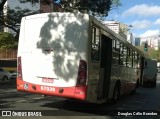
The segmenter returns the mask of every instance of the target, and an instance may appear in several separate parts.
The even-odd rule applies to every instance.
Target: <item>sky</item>
[[[156,36],[160,35],[160,0],[120,0],[122,5],[117,8],[113,9],[109,12],[109,15],[105,18],[108,20],[115,20],[119,22],[121,22],[125,24],[130,25],[132,26],[130,32],[132,32],[134,37],[149,37]]]

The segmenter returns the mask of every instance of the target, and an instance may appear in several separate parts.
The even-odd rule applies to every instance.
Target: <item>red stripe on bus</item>
[[[132,91],[136,89],[136,83],[123,83],[121,87],[123,95],[124,94],[128,94]]]
[[[82,100],[86,100],[87,88],[86,84],[85,86],[73,87],[60,87],[50,86],[44,85],[40,85],[29,83],[17,78],[17,90],[20,91],[30,92],[32,93],[41,94],[53,96],[56,96],[68,98],[73,98]]]

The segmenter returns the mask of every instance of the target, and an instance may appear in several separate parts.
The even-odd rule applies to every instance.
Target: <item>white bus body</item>
[[[152,85],[150,86],[156,87],[157,75],[157,60],[153,59],[145,59],[144,62],[144,68],[143,72],[144,70],[143,75],[143,83],[144,87],[146,85]]]
[[[77,78],[80,60],[84,60],[87,61],[87,45],[88,39],[89,17],[88,15],[77,15],[75,18],[74,14],[49,14],[48,13],[44,14],[34,15],[22,18],[21,28],[19,41],[18,54],[18,58],[19,56],[21,61],[23,81],[29,84],[34,84],[37,92],[42,93],[48,92],[48,94],[54,92],[58,95],[61,95],[60,91],[62,91],[63,95],[71,98],[76,95],[80,95],[79,99],[80,98],[84,98],[84,94],[79,94],[84,87],[81,89],[76,88]],[[77,93],[73,93],[76,89]],[[84,31],[81,33],[78,31]]]
[[[96,103],[102,103],[111,98],[116,98],[120,94],[125,94],[136,90],[136,86],[137,78],[139,81],[140,73],[137,73],[137,66],[140,65],[141,56],[138,50],[136,49],[130,44],[111,30],[102,24],[97,20],[91,16],[86,14],[62,13],[43,13],[45,14],[40,14],[28,16],[22,18],[18,48],[18,65],[17,90],[43,94],[48,95],[59,96],[67,98],[72,98],[86,101]],[[124,52],[118,52],[124,54],[124,58],[118,56],[112,56],[112,49],[120,51],[120,47],[124,47]],[[112,65],[112,59],[113,57],[118,64]],[[123,62],[118,61],[116,57],[120,60],[124,60]],[[134,58],[132,62],[132,59],[134,54]],[[120,62],[122,66],[118,65]]]

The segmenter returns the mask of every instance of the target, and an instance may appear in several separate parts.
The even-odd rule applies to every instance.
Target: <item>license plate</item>
[[[52,78],[42,78],[42,82],[45,83],[54,83],[54,79]]]

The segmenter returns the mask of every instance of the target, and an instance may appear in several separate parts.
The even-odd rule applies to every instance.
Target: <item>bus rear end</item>
[[[149,86],[156,87],[157,75],[157,61],[153,59],[145,59],[144,62],[144,68],[143,72],[144,70],[143,75],[143,86]]]
[[[87,15],[64,13],[44,13],[46,14],[41,14],[29,16],[22,18],[20,33],[18,49],[18,55],[17,60],[18,58],[17,68],[18,72],[17,83],[17,91],[23,91],[40,94],[58,96],[68,98],[73,98],[82,100],[86,99],[87,88],[86,84],[87,76],[87,52],[88,38],[89,16]]]

